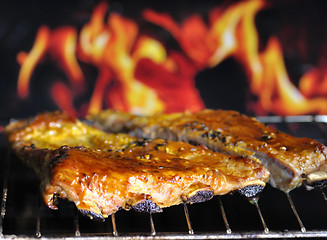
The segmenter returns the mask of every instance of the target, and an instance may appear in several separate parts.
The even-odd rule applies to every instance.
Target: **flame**
[[[263,69],[265,69],[262,82],[260,96],[260,104],[265,111],[274,112],[280,115],[295,115],[311,113],[322,114],[327,112],[327,99],[318,97],[319,98],[307,99],[291,81],[287,73],[283,58],[281,46],[276,38],[271,38],[267,45],[267,49],[261,55],[263,65]]]
[[[244,1],[231,6],[224,11],[220,7],[211,11],[209,17],[209,26],[205,26],[202,19],[197,15],[192,16],[184,21],[181,26],[177,25],[169,15],[155,12],[148,9],[143,12],[143,16],[149,21],[153,23],[161,26],[170,32],[180,44],[184,51],[198,66],[213,67],[217,65],[227,58],[232,56],[241,62],[248,74],[250,81],[250,87],[253,93],[260,94],[260,87],[264,70],[259,58],[259,54],[258,45],[259,45],[258,34],[255,27],[255,17],[258,11],[267,5],[262,1]]]
[[[50,31],[48,27],[43,26],[39,30],[36,37],[32,50],[27,54],[23,52],[18,55],[18,60],[22,65],[22,66],[19,73],[17,86],[18,96],[22,98],[26,98],[28,96],[29,92],[29,82],[32,74],[36,66],[44,55],[47,50],[48,46]]]
[[[300,80],[299,85],[299,89],[300,91],[305,97],[310,98],[320,96],[326,96],[327,94],[327,72],[326,67],[315,67],[303,75]]]
[[[119,79],[119,83],[116,83],[115,91],[109,89],[107,101],[112,108],[124,111],[150,113],[162,111],[162,103],[154,91],[135,79],[134,77],[135,67],[138,60],[141,57],[142,51],[138,51],[137,58],[133,57],[132,49],[138,40],[138,28],[135,23],[116,14],[112,14],[109,19],[106,26],[102,25],[104,21],[99,21],[100,17],[104,18],[103,12],[96,9],[96,14],[98,14],[82,32],[80,44],[80,52],[87,56],[91,56],[87,61],[99,67],[99,75],[90,104],[89,112],[96,113],[102,109],[102,103],[105,94],[104,91],[111,82],[113,78]],[[146,42],[141,39],[138,44],[139,48],[143,49],[145,44],[149,44],[149,41]],[[160,58],[163,53],[162,51],[152,53],[153,58]],[[100,36],[108,36],[99,38],[107,41],[105,44],[91,34],[94,33]],[[92,32],[87,29],[92,26],[96,23],[98,31]],[[83,41],[83,39],[94,39],[93,44],[88,41]],[[97,49],[102,51],[91,51],[91,54],[87,54],[90,49]]]
[[[135,73],[136,78],[143,82],[148,86],[154,89],[157,89],[158,96],[164,101],[166,108],[165,112],[171,112],[184,111],[186,109],[192,112],[204,108],[204,105],[201,100],[200,96],[197,91],[193,91],[195,88],[194,79],[196,72],[196,67],[181,55],[176,53],[172,53],[171,57],[178,67],[178,71],[171,71],[166,68],[164,64],[158,64],[149,59],[142,59],[137,66]],[[176,99],[178,99],[178,104],[176,104]],[[152,80],[156,78],[156,82]]]
[[[143,17],[147,20],[164,28],[170,32],[176,39],[180,44],[186,54],[195,62],[200,66],[206,63],[212,54],[212,52],[208,47],[208,28],[205,24],[202,19],[199,15],[195,15],[188,18],[179,26],[168,14],[163,14],[157,13],[150,9],[148,9],[143,12]]]
[[[73,103],[72,94],[69,88],[64,84],[58,81],[54,85],[51,92],[52,92],[52,95],[55,101],[60,108],[72,116],[76,116],[78,115],[73,105]]]
[[[240,58],[245,58],[244,63],[258,62],[257,53],[258,43],[254,20],[256,13],[265,6],[263,1],[245,1],[232,6],[222,13],[220,8],[216,8],[209,15],[210,22],[208,27],[199,15],[194,15],[186,19],[180,26],[167,14],[158,13],[152,10],[148,9],[142,13],[145,19],[166,29],[173,35],[180,44],[186,54],[195,62],[202,66],[214,66],[218,64],[228,57],[235,55],[241,55]]]
[[[105,17],[108,6],[107,2],[102,2],[95,8],[91,17],[90,22],[83,27],[80,33],[77,52],[78,57],[85,62],[95,64],[100,67],[103,56],[103,52],[111,36],[111,34],[105,23]]]
[[[255,23],[256,13],[269,6],[265,0],[242,1],[226,6],[217,7],[209,12],[207,24],[199,14],[191,15],[178,24],[168,13],[159,13],[147,8],[141,13],[144,19],[165,29],[174,37],[181,47],[180,52],[170,50],[161,42],[152,37],[141,34],[135,21],[113,13],[107,15],[108,3],[102,2],[96,6],[89,21],[79,32],[73,27],[65,26],[52,30],[45,26],[39,29],[32,49],[29,53],[21,52],[17,55],[17,60],[21,67],[18,78],[18,96],[25,99],[28,95],[30,79],[35,68],[45,56],[57,61],[71,83],[67,85],[58,82],[53,85],[52,96],[59,108],[64,109],[72,115],[79,115],[79,110],[86,106],[88,112],[97,113],[106,107],[141,114],[151,114],[159,112],[194,111],[206,108],[195,85],[194,79],[198,72],[218,65],[227,58],[234,58],[241,64],[247,74],[249,90],[257,99],[255,103],[248,103],[249,108],[257,115],[274,114],[286,115],[303,114],[327,114],[327,76],[324,64],[309,71],[300,78],[298,87],[293,84],[285,66],[283,52],[277,37],[271,37],[263,51],[259,51],[260,40]],[[91,97],[79,107],[73,105],[76,94],[82,95],[90,84],[90,79],[86,79],[79,62],[83,62],[98,68],[98,74]]]
[[[82,88],[84,84],[84,79],[82,71],[78,63],[75,52],[76,52],[76,46],[77,32],[75,28],[69,27],[61,27],[63,28],[56,29],[51,32],[51,37],[49,40],[49,53],[53,59],[55,59],[61,66],[68,76],[72,82],[74,87]]]
[[[209,20],[209,26],[203,26],[203,22],[195,15],[184,21],[180,26],[175,23],[169,15],[165,14],[157,13],[151,10],[144,11],[144,16],[148,21],[161,26],[167,30],[173,35],[190,58],[199,64],[213,67],[217,65],[227,58],[232,57],[240,61],[247,73],[251,92],[258,97],[258,101],[255,107],[255,113],[259,115],[271,114],[288,115],[307,114],[311,113],[318,114],[327,114],[327,97],[319,97],[327,94],[327,75],[316,68],[303,76],[300,80],[299,89],[293,84],[288,75],[283,59],[283,53],[278,41],[275,37],[271,38],[264,52],[260,53],[258,49],[259,43],[258,35],[255,25],[255,17],[258,11],[267,5],[264,1],[244,1],[231,6],[224,11],[220,8],[216,8],[210,13]],[[194,25],[195,30],[192,38],[188,34]],[[188,24],[198,20],[198,24]],[[204,44],[206,49],[202,50]]]

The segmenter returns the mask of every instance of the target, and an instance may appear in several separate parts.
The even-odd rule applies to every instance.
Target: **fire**
[[[69,114],[73,116],[77,116],[77,113],[73,105],[72,93],[71,92],[69,88],[64,84],[60,82],[56,82],[53,87],[52,90],[52,94],[53,98],[59,107],[59,108],[64,109]]]
[[[73,27],[65,26],[52,30],[45,26],[39,28],[33,47],[29,53],[22,52],[17,55],[17,60],[21,66],[18,78],[18,96],[22,98],[28,97],[29,85],[34,69],[47,57],[56,61],[69,79],[69,85],[60,80],[52,86],[52,97],[58,107],[74,115],[79,115],[82,111],[96,113],[105,108],[109,108],[141,114],[151,114],[160,112],[195,111],[205,108],[194,81],[196,74],[204,69],[215,67],[228,58],[235,58],[244,68],[248,78],[249,90],[258,100],[248,105],[256,115],[275,114],[285,115],[304,114],[327,114],[327,77],[325,68],[315,68],[303,75],[299,82],[299,86],[294,85],[288,75],[283,59],[282,49],[276,36],[271,38],[264,50],[260,52],[258,48],[260,41],[255,24],[255,18],[258,12],[269,5],[263,0],[259,1],[241,1],[226,7],[217,7],[208,14],[208,24],[197,14],[187,17],[180,25],[168,14],[159,13],[147,8],[142,15],[144,19],[169,31],[179,44],[182,51],[178,52],[167,49],[163,43],[149,36],[141,34],[135,21],[113,13],[106,17],[108,6],[106,2],[100,3],[94,10],[89,22],[79,32]],[[80,62],[94,66],[99,70],[92,96],[79,106],[74,106],[74,99],[84,93],[91,80],[85,78]]]
[[[299,87],[300,92],[306,97],[309,98],[320,96],[326,96],[327,94],[327,68],[325,67],[317,67],[312,69],[302,76],[300,80]]]
[[[307,99],[296,87],[290,80],[283,61],[282,50],[277,38],[271,38],[266,49],[261,55],[261,59],[263,66],[264,72],[260,95],[259,99],[261,100],[259,104],[264,111],[274,112],[280,115],[294,115],[312,113],[322,114],[327,112],[327,99],[319,98]]]
[[[84,79],[82,71],[78,63],[75,52],[76,52],[76,46],[77,32],[74,28],[70,27],[63,27],[52,31],[51,36],[49,43],[49,53],[61,66],[71,81],[74,87],[81,88],[84,84]]]
[[[27,54],[23,52],[19,53],[17,57],[19,63],[22,64],[21,70],[20,70],[18,78],[18,95],[23,98],[27,97],[27,96],[29,92],[29,81],[33,72],[33,71],[40,60],[44,55],[48,46],[49,38],[49,29],[46,27],[41,27],[39,30],[33,47],[29,54]]]
[[[230,56],[240,61],[248,75],[250,89],[253,94],[259,98],[255,106],[251,106],[257,115],[274,114],[285,115],[312,114],[327,114],[327,97],[319,97],[327,94],[327,75],[317,69],[315,69],[304,75],[300,80],[300,90],[293,84],[289,77],[284,63],[282,50],[277,39],[272,37],[263,52],[259,52],[258,48],[259,44],[258,34],[255,25],[255,17],[258,11],[265,7],[265,1],[246,1],[233,5],[224,11],[219,8],[213,10],[209,17],[209,26],[204,26],[202,21],[196,16],[191,17],[183,22],[181,26],[174,23],[170,16],[165,14],[160,14],[150,10],[144,12],[145,18],[152,22],[161,26],[172,33],[177,39],[188,56],[200,65],[214,67]],[[193,32],[187,28],[192,28],[190,22],[194,22],[198,18],[198,24],[194,24],[195,31],[191,37],[186,33]],[[207,48],[202,50],[204,42]]]

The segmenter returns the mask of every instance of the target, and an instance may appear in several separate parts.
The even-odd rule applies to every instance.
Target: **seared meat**
[[[133,208],[138,211],[159,212],[162,208],[186,202],[193,203],[209,200],[214,195],[220,195],[239,190],[245,196],[252,197],[262,190],[269,177],[269,172],[265,167],[247,158],[227,155],[211,151],[206,148],[182,142],[167,141],[160,139],[150,140],[138,139],[125,134],[108,134],[87,125],[76,119],[70,117],[63,113],[57,112],[42,114],[30,119],[12,122],[6,127],[5,132],[14,152],[28,165],[33,167],[41,181],[41,188],[45,203],[51,208],[56,209],[55,202],[56,197],[66,198],[73,202],[81,212],[102,219],[122,208],[127,210]]]
[[[268,127],[254,119],[246,116],[234,111],[212,110],[205,110],[194,113],[183,113],[165,114],[147,117],[138,116],[106,110],[98,115],[89,116],[89,119],[94,120],[106,130],[114,132],[124,131],[129,133],[134,136],[149,138],[161,138],[171,140],[185,141],[197,145],[202,144],[214,151],[219,151],[238,156],[246,156],[252,159],[256,159],[269,169],[271,174],[270,183],[273,186],[287,192],[300,185],[303,181],[309,185],[315,185],[315,182],[325,182],[327,178],[327,167],[326,160],[327,148],[322,144],[308,138],[298,138],[284,133]]]

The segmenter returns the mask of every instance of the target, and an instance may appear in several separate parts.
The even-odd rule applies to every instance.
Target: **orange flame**
[[[163,27],[170,32],[179,42],[181,46],[191,59],[198,62],[201,65],[215,66],[228,57],[233,57],[239,60],[247,72],[251,92],[258,97],[258,101],[255,107],[255,113],[261,115],[273,113],[283,115],[312,114],[327,114],[327,97],[319,97],[327,94],[327,75],[316,68],[303,76],[300,80],[300,90],[293,84],[288,76],[283,59],[282,51],[277,39],[273,37],[269,42],[267,49],[260,54],[258,49],[259,43],[258,35],[255,25],[255,14],[266,5],[264,1],[244,1],[231,6],[223,12],[220,8],[214,9],[209,15],[209,27],[204,26],[202,21],[198,20],[199,24],[191,24],[196,28],[198,25],[202,31],[194,30],[194,34],[198,39],[201,35],[201,40],[194,41],[195,36],[191,37],[187,34],[192,27],[188,22],[196,21],[198,17],[194,16],[184,21],[182,25],[178,26],[168,14],[160,14],[150,10],[144,11],[144,17],[148,20]],[[202,53],[196,55],[197,50],[203,48],[204,41],[206,47],[205,51],[198,51]]]
[[[28,96],[29,90],[29,82],[32,74],[36,66],[44,55],[47,50],[48,46],[50,31],[48,27],[42,26],[39,30],[37,34],[35,42],[33,47],[29,54],[23,53],[21,53],[17,56],[19,63],[23,64],[19,72],[17,89],[19,97],[24,98]]]
[[[91,97],[89,112],[96,113],[102,109],[102,102],[105,95],[105,89],[111,82],[114,77],[120,80],[116,85],[115,92],[111,89],[107,96],[107,100],[112,108],[126,111],[150,113],[157,111],[162,111],[162,104],[156,95],[154,91],[145,86],[134,78],[134,74],[136,62],[132,54],[132,49],[137,40],[138,28],[135,23],[116,14],[112,14],[109,19],[106,26],[102,25],[105,19],[99,20],[105,16],[103,12],[96,8],[96,16],[92,19],[91,24],[85,27],[82,32],[80,43],[80,52],[83,54],[85,59],[89,55],[88,62],[98,66],[99,74],[92,98]],[[93,32],[87,29],[92,26],[96,24],[98,31]],[[82,39],[97,39],[90,44]],[[162,51],[152,53],[155,59],[158,54],[162,54]],[[95,49],[102,51],[91,51],[88,55],[88,50],[92,49],[92,45]],[[95,33],[98,36],[102,36],[100,41],[96,36],[91,35]],[[138,47],[142,48],[144,42],[140,42]]]
[[[49,42],[49,53],[53,59],[57,60],[57,61],[61,66],[67,74],[69,78],[72,82],[74,86],[79,88],[84,86],[84,79],[82,71],[80,67],[76,58],[76,46],[77,32],[75,28],[69,27],[61,27],[63,28],[56,29],[51,32],[51,38]]]
[[[18,96],[27,98],[29,82],[36,66],[46,54],[52,59],[56,59],[71,82],[71,86],[55,83],[52,91],[53,97],[59,108],[65,109],[76,116],[78,112],[73,105],[74,95],[82,93],[87,83],[78,60],[96,67],[99,72],[92,95],[88,102],[88,112],[97,113],[105,107],[137,113],[150,114],[159,112],[196,111],[204,108],[205,106],[195,86],[194,80],[197,73],[205,68],[217,66],[228,57],[236,58],[244,68],[248,76],[249,90],[259,100],[254,104],[248,104],[257,115],[274,114],[286,115],[293,114],[327,114],[327,76],[325,68],[314,68],[299,79],[299,87],[295,86],[289,78],[283,59],[283,53],[277,37],[273,37],[269,40],[265,50],[260,53],[258,48],[260,40],[255,25],[255,18],[258,12],[269,5],[263,0],[256,1],[241,1],[225,8],[217,7],[209,13],[207,25],[200,15],[192,15],[179,24],[168,14],[158,13],[150,9],[145,10],[142,15],[144,19],[164,28],[171,33],[180,45],[182,52],[173,52],[166,49],[164,44],[153,38],[140,33],[136,22],[114,13],[106,17],[108,3],[101,2],[94,10],[89,22],[78,33],[74,27],[61,27],[51,31],[46,27],[40,27],[34,45],[29,53],[22,52],[17,55],[18,62],[22,65],[18,79]]]
[[[111,36],[111,34],[105,23],[105,17],[108,6],[107,2],[102,2],[95,8],[91,17],[90,22],[83,27],[80,33],[77,52],[78,57],[85,62],[95,64],[100,67],[103,56],[103,52]]]
[[[284,63],[281,46],[276,38],[271,38],[265,51],[260,55],[264,70],[260,87],[260,92],[258,93],[260,101],[258,110],[259,109],[263,110],[263,113],[272,112],[281,115],[295,115],[311,113],[319,114],[323,114],[327,112],[327,99],[322,98],[308,99],[304,96],[301,93],[290,80]]]
[[[161,26],[170,32],[176,39],[180,44],[184,51],[192,60],[200,65],[206,64],[212,53],[211,49],[209,49],[210,45],[208,45],[209,37],[208,33],[208,29],[201,17],[199,15],[195,15],[188,18],[183,22],[181,26],[174,22],[174,21],[169,15],[165,14],[160,14],[148,9],[143,12],[143,17],[147,20],[151,22]]]
[[[76,116],[78,115],[73,105],[73,103],[72,94],[70,90],[67,86],[60,82],[56,82],[53,87],[52,90],[52,95],[55,101],[60,108],[72,116]]]
[[[326,67],[323,67],[319,68],[317,67],[312,69],[302,76],[299,83],[299,89],[302,94],[306,97],[309,98],[321,96],[326,96],[327,94],[327,72]]]

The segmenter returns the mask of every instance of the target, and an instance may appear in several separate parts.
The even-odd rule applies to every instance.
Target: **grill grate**
[[[47,208],[40,197],[38,190],[38,182],[32,170],[26,167],[14,156],[8,152],[2,141],[1,152],[1,173],[3,177],[0,226],[0,238],[62,238],[73,239],[77,237],[91,239],[212,239],[283,238],[327,238],[327,225],[323,220],[327,213],[327,201],[326,190],[322,188],[307,191],[302,187],[294,190],[290,193],[285,193],[267,186],[260,197],[249,202],[236,196],[229,195],[223,196],[217,196],[205,203],[189,205],[185,204],[165,209],[163,213],[155,214],[148,214],[120,211],[113,215],[104,222],[92,221],[81,215],[72,203],[62,200],[58,211],[53,211]],[[325,144],[327,143],[327,116],[290,116],[286,117],[273,116],[269,117],[257,117],[261,121],[267,123],[280,130],[299,137],[311,137]]]

